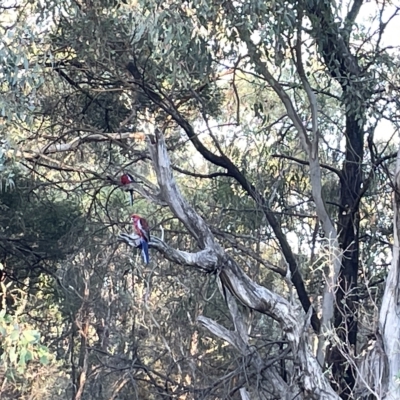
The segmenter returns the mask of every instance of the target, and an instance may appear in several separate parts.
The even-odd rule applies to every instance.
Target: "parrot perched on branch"
[[[125,173],[121,176],[120,181],[122,185],[128,185],[134,182],[136,182],[135,181],[132,175],[128,173]],[[130,196],[130,204],[132,207],[133,203],[133,198],[134,198],[133,194],[133,190],[129,190]]]
[[[138,215],[134,214],[130,217],[133,223],[133,227],[135,232],[140,238],[140,245],[144,262],[147,264],[149,263],[149,250],[148,243],[150,240],[150,231],[149,226],[146,220]]]

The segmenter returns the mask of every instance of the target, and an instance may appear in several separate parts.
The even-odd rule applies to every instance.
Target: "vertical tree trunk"
[[[355,383],[355,373],[352,367],[346,363],[346,357],[342,350],[356,353],[357,337],[357,309],[358,305],[357,288],[357,280],[359,260],[359,204],[361,191],[362,175],[363,146],[364,142],[363,135],[363,124],[360,124],[360,117],[353,114],[347,113],[346,118],[346,153],[343,168],[343,177],[340,183],[340,206],[338,220],[339,243],[343,251],[342,263],[336,295],[336,306],[334,322],[336,333],[341,340],[343,347],[336,346],[332,348],[327,361],[332,367],[332,373],[337,380],[342,399],[349,399]]]
[[[395,378],[400,374],[400,273],[400,254],[399,250],[400,228],[400,148],[398,149],[395,177],[394,200],[394,234],[393,257],[390,271],[388,275],[380,313],[380,327],[383,338],[384,348],[387,356],[389,373],[387,379],[388,390],[385,399],[390,400],[400,399],[400,394],[399,385]]]
[[[357,283],[359,251],[359,205],[361,192],[365,115],[366,103],[372,93],[371,80],[366,78],[365,73],[360,66],[357,56],[352,53],[347,38],[347,34],[341,28],[335,17],[334,11],[330,2],[308,1],[303,3],[307,14],[311,21],[313,28],[313,35],[317,42],[319,51],[323,58],[331,76],[336,80],[343,90],[342,99],[342,105],[345,109],[346,125],[345,129],[346,141],[346,151],[340,184],[340,206],[338,218],[338,230],[340,246],[343,252],[342,262],[336,290],[336,298],[334,324],[336,333],[340,340],[339,345],[335,344],[327,353],[326,362],[330,365],[338,386],[337,389],[343,399],[349,399],[355,384],[355,373],[352,367],[346,362],[346,356],[356,352],[357,336]],[[353,21],[359,10],[360,4],[352,8],[352,15],[347,16],[349,23]]]

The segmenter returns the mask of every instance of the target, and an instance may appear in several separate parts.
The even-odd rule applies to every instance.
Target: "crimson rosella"
[[[128,173],[125,173],[121,176],[120,181],[122,185],[127,185],[132,183],[135,182],[135,181],[132,175]],[[130,196],[130,204],[132,207],[133,201],[133,190],[129,190]]]
[[[150,231],[149,226],[146,220],[138,215],[134,213],[131,217],[133,223],[133,227],[135,232],[140,238],[140,245],[144,262],[147,264],[149,263],[149,250],[148,243],[150,240]]]

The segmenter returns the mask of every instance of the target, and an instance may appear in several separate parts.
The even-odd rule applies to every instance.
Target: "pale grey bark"
[[[239,392],[241,396],[242,400],[250,400],[250,398],[249,394],[246,390],[245,388],[241,388],[239,391]]]
[[[325,345],[326,335],[333,327],[335,292],[342,261],[342,253],[339,244],[337,232],[334,226],[331,218],[326,208],[322,193],[322,186],[321,169],[319,161],[319,150],[318,145],[319,141],[318,110],[317,98],[307,78],[302,61],[301,36],[301,30],[298,30],[298,34],[296,46],[296,66],[309,102],[312,121],[312,134],[311,141],[308,137],[305,129],[298,129],[302,145],[304,150],[307,154],[310,168],[310,176],[313,200],[316,206],[316,211],[329,246],[329,262],[326,271],[325,280],[326,280],[322,305],[321,322],[321,334],[319,338],[317,354],[317,359],[322,366],[325,358]]]
[[[308,136],[307,130],[301,118],[297,112],[290,98],[284,89],[271,73],[266,64],[261,58],[256,45],[252,41],[248,32],[243,29],[240,32],[242,38],[246,44],[253,60],[256,62],[258,71],[265,79],[281,100],[286,109],[287,113],[298,133],[300,143],[307,157],[310,168],[310,178],[313,198],[316,208],[316,212],[328,243],[329,251],[329,258],[325,274],[326,281],[324,291],[321,314],[321,334],[319,338],[317,356],[319,363],[323,365],[325,354],[325,347],[326,335],[331,331],[334,314],[335,291],[341,266],[342,253],[339,245],[337,231],[327,210],[323,198],[322,192],[321,169],[319,161],[319,153],[318,144],[319,140],[318,115],[318,106],[316,97],[309,83],[304,70],[301,57],[301,36],[297,37],[296,55],[297,59],[296,62],[297,70],[308,98],[312,123],[312,128],[311,137]]]
[[[400,236],[400,147],[397,156],[397,160],[395,174],[395,189],[393,207],[394,205],[394,234],[393,257],[390,270],[388,275],[380,313],[380,329],[382,334],[384,347],[388,362],[388,373],[387,380],[388,390],[385,399],[394,400],[400,398],[400,390],[398,377],[400,376],[400,279],[400,254],[399,250]]]
[[[46,155],[72,151],[75,150],[84,143],[93,142],[114,142],[125,139],[144,140],[144,135],[140,132],[132,132],[110,133],[102,133],[104,132],[93,133],[93,129],[88,129],[88,134],[85,136],[75,138],[69,142],[63,143],[50,143],[44,146],[39,147],[35,150],[24,151],[16,150],[15,153],[16,157],[21,157],[27,160],[31,160],[39,158]],[[76,129],[69,132],[65,132],[64,136],[70,133],[76,133]]]
[[[209,249],[205,249],[195,253],[191,253],[175,249],[169,246],[159,238],[152,236],[149,245],[149,247],[157,250],[167,259],[178,264],[203,270],[209,272],[215,271],[217,268],[217,260],[213,251]],[[137,248],[140,244],[140,237],[135,234],[120,233],[118,240],[124,242],[130,246]]]
[[[190,253],[177,250],[171,248],[160,240],[155,238],[150,243],[150,247],[156,248],[167,258],[176,262],[203,270],[212,270],[218,273],[222,286],[226,292],[229,309],[233,318],[235,329],[233,333],[215,322],[203,316],[199,320],[210,332],[228,342],[244,355],[249,351],[248,340],[245,326],[230,295],[247,307],[267,315],[279,322],[282,330],[289,343],[295,367],[293,371],[293,385],[288,386],[285,382],[279,382],[279,375],[275,373],[273,368],[268,369],[269,379],[273,379],[284,399],[286,396],[296,394],[297,398],[320,399],[339,399],[322,372],[321,368],[309,347],[307,337],[308,318],[306,322],[299,316],[294,308],[286,299],[251,280],[238,265],[222,248],[217,242],[207,224],[185,200],[181,194],[173,176],[164,138],[160,132],[156,131],[155,136],[148,144],[149,150],[155,171],[162,198],[167,204],[176,217],[180,219],[191,234],[197,241],[201,251],[194,253]],[[120,239],[131,245],[135,245],[135,238],[131,235],[121,234]],[[258,360],[257,362],[268,362],[268,360]]]
[[[232,321],[235,329],[231,331],[212,320],[203,316],[198,317],[198,321],[208,330],[214,335],[235,347],[240,354],[247,358],[255,373],[254,381],[258,381],[257,389],[251,388],[251,382],[240,390],[242,398],[262,398],[258,394],[263,391],[271,394],[284,400],[289,400],[296,398],[300,400],[305,398],[296,384],[286,383],[279,374],[274,364],[274,360],[263,360],[261,356],[255,348],[249,344],[248,328],[233,296],[227,291],[225,295]]]
[[[399,147],[394,178],[394,198],[393,202],[394,214],[393,220],[394,232],[393,256],[390,270],[387,277],[385,289],[379,316],[379,328],[375,335],[375,338],[369,340],[360,353],[358,364],[353,366],[357,369],[357,380],[355,390],[355,395],[361,399],[369,399],[371,395],[380,400],[396,400],[400,399],[400,387],[399,383],[400,371],[400,252],[399,248],[400,238],[400,147]]]
[[[368,399],[371,394],[377,399],[384,399],[387,391],[388,377],[387,357],[386,356],[381,335],[377,333],[376,338],[371,338],[360,352],[358,364],[352,364],[357,372],[356,374],[357,378],[354,392],[357,399]]]

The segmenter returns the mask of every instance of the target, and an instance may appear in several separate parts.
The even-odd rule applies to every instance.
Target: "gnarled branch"
[[[154,239],[150,242],[150,246],[158,249],[172,259],[182,264],[190,265],[203,270],[218,268],[220,280],[223,288],[231,293],[233,297],[247,307],[267,315],[278,321],[288,341],[294,357],[296,379],[300,391],[305,397],[310,395],[320,399],[339,399],[322,373],[320,366],[308,347],[305,335],[304,323],[299,320],[296,312],[286,299],[251,280],[233,259],[222,248],[216,241],[208,225],[186,201],[181,194],[174,179],[163,135],[157,129],[155,139],[148,143],[150,153],[163,199],[177,218],[179,218],[198,243],[201,251],[194,253],[189,253],[171,249],[160,240]],[[217,334],[238,348],[245,350],[246,344],[245,332],[242,324],[236,321],[234,334],[219,326],[214,322],[203,317],[201,321]],[[130,245],[129,235],[123,234],[119,237]],[[230,304],[230,312],[235,314],[235,305]],[[136,243],[133,236],[132,245]],[[239,334],[242,340],[237,341]],[[227,298],[230,303],[229,294]]]

